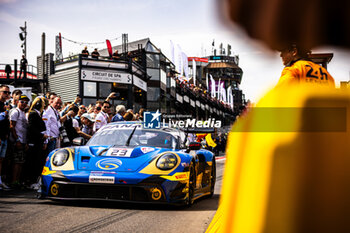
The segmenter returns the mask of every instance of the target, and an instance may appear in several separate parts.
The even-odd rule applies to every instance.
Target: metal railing
[[[34,75],[37,75],[37,67],[32,65],[27,65],[27,73],[30,73]],[[15,65],[13,64],[6,64],[0,63],[0,70],[5,70],[6,65],[10,65],[11,66],[11,70],[14,71]],[[17,71],[20,71],[20,64],[17,64]]]

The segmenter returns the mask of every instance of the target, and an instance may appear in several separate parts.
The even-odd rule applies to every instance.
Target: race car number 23
[[[130,157],[132,150],[133,149],[119,148],[110,148],[107,152],[106,156],[107,155],[108,156],[125,157]]]

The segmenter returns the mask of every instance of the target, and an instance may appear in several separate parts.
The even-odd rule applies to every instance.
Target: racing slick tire
[[[196,181],[196,176],[195,171],[194,164],[192,161],[189,168],[190,173],[189,176],[189,181],[188,198],[186,204],[188,207],[192,205],[194,201],[193,199],[196,185],[195,183]]]

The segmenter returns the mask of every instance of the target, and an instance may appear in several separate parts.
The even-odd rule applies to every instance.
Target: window
[[[160,79],[160,73],[159,69],[148,69],[150,68],[147,69],[147,74],[152,77],[151,78],[150,80],[154,80],[159,81]]]
[[[148,87],[147,90],[147,101],[158,101],[160,96],[160,89],[157,87]]]
[[[146,57],[147,67],[154,68],[159,68],[160,66],[159,58],[159,54],[148,54],[150,53],[146,54]]]
[[[95,97],[96,97],[97,93],[96,95],[96,82],[88,82],[84,81],[83,88],[84,96]]]
[[[108,96],[111,92],[111,87],[112,87],[111,85],[113,84],[109,83],[99,83],[99,96],[100,98],[104,98],[108,97]]]

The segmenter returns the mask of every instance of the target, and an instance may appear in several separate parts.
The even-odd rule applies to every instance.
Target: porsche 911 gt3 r
[[[195,199],[206,195],[213,196],[216,171],[214,154],[209,151],[202,149],[200,144],[191,142],[189,146],[185,146],[187,136],[184,131],[165,127],[158,129],[144,129],[141,122],[110,123],[100,129],[89,141],[86,146],[81,146],[57,149],[49,154],[42,175],[42,197],[53,199],[91,199],[99,199],[132,202],[181,204],[191,205]]]

